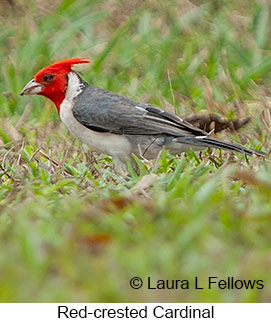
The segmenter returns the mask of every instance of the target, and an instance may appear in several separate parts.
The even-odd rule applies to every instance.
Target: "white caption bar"
[[[95,321],[110,322],[120,320],[137,322],[156,321],[167,321],[176,320],[196,322],[201,321],[220,322],[259,322],[264,323],[266,322],[271,323],[271,304],[265,303],[266,304],[245,303],[247,304],[195,303],[119,303],[62,303],[56,304],[48,303],[44,304],[30,303],[20,303],[12,304],[8,303],[4,304],[0,304],[0,321],[5,323],[24,322],[30,323],[67,322],[88,322]]]

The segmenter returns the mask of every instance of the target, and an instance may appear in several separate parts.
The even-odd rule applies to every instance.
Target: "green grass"
[[[46,2],[18,0],[10,3],[2,2],[0,6],[1,25],[0,42],[0,237],[0,300],[7,302],[107,302],[115,301],[216,302],[269,302],[271,298],[270,258],[271,250],[271,169],[269,157],[265,160],[209,150],[199,154],[192,152],[177,157],[163,151],[160,160],[149,163],[137,160],[139,175],[130,166],[127,178],[115,174],[110,156],[92,154],[87,147],[74,140],[60,122],[56,110],[51,103],[40,97],[19,97],[20,91],[39,69],[57,60],[72,57],[84,57],[92,59],[92,65],[82,69],[83,77],[89,83],[182,115],[204,111],[213,112],[229,119],[252,116],[250,124],[236,133],[228,130],[217,136],[222,139],[240,142],[248,147],[261,148],[268,152],[271,146],[270,118],[270,77],[271,65],[270,18],[268,6],[256,1],[142,1],[94,0]],[[186,279],[192,282],[196,275],[206,288],[208,276],[218,276],[221,280],[232,276],[236,279],[260,279],[264,281],[264,289],[242,290],[207,290],[147,290],[146,282],[149,276],[153,279]],[[135,276],[141,277],[145,283],[141,290],[132,290],[128,282]]]

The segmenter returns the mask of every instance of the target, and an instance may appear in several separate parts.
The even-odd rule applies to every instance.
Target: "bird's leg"
[[[147,150],[150,146],[155,140],[145,148],[143,154],[142,151],[140,144],[138,144],[139,157],[146,163],[150,165],[152,168],[153,166],[153,165],[152,161],[144,157],[144,155],[147,151]]]
[[[126,178],[128,174],[128,170],[126,164],[120,159],[116,157],[112,160],[114,160],[114,169],[116,173],[117,174],[123,177],[124,178]]]

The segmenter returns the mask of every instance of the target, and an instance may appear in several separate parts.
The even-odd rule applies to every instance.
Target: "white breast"
[[[73,99],[83,91],[83,86],[79,84],[81,83],[76,73],[70,72],[68,76],[69,77],[68,86],[66,93],[65,98],[60,106],[60,117],[62,121],[74,137],[78,138],[81,141],[86,144],[94,150],[98,152],[104,153],[110,155],[119,159],[124,159],[130,155],[131,149],[128,139],[124,136],[107,133],[101,133],[91,130],[87,128],[77,121],[73,115],[72,110],[74,104]]]

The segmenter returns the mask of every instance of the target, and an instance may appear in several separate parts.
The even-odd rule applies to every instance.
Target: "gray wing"
[[[99,132],[106,132],[116,134],[139,135],[156,135],[185,136],[189,135],[198,136],[206,136],[207,133],[193,126],[187,122],[176,116],[160,109],[134,101],[105,90],[93,87],[87,87],[83,92],[76,100],[73,109],[73,115],[79,122],[89,129]]]

